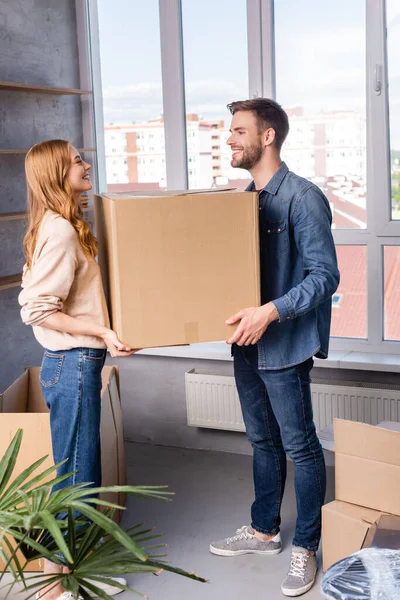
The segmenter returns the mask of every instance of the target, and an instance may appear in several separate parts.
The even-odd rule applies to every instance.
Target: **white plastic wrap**
[[[337,563],[327,570],[322,580],[321,590],[326,600],[400,600],[400,550],[392,550],[372,548],[368,548],[355,553]]]

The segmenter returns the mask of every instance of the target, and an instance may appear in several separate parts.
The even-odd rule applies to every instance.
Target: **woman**
[[[110,327],[99,267],[95,259],[98,245],[80,209],[80,195],[92,188],[89,175],[90,165],[83,161],[79,153],[69,142],[62,140],[51,140],[32,147],[26,156],[25,167],[27,181],[29,226],[24,241],[26,260],[20,297],[22,321],[33,327],[34,336],[45,349],[40,376],[40,382],[44,398],[49,409],[54,463],[69,459],[57,470],[57,475],[78,471],[53,489],[83,482],[90,482],[96,487],[101,485],[100,428],[101,374],[108,349],[112,357],[132,355],[134,351],[120,341]],[[60,585],[40,592],[47,600],[69,600],[73,596]],[[45,573],[63,572],[61,567],[45,560]]]

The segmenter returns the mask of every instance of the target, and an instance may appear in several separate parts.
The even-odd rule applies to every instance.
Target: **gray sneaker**
[[[235,536],[226,538],[220,541],[212,543],[209,548],[211,553],[222,556],[236,556],[246,554],[276,555],[282,551],[281,537],[279,532],[271,541],[262,541],[255,537],[252,527],[244,526],[237,530]]]
[[[311,589],[315,581],[318,567],[317,559],[315,555],[310,555],[306,549],[293,546],[292,551],[290,568],[288,574],[281,587],[282,593],[287,596],[293,597],[301,595]]]

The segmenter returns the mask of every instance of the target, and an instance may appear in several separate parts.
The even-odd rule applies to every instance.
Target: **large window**
[[[230,167],[231,153],[226,141],[228,137],[231,117],[226,107],[229,102],[249,98],[246,14],[246,0],[182,0],[182,9],[185,75],[187,143],[188,155],[188,176],[190,188],[209,188],[213,186],[226,186],[244,189],[249,182],[248,172]]]
[[[291,130],[281,154],[291,170],[315,182],[327,196],[333,212],[333,230],[342,278],[332,302],[332,349],[400,353],[400,264],[400,29],[400,0],[146,0],[98,0],[101,60],[105,123],[107,177],[109,189],[141,189],[168,186],[172,189],[230,186],[244,189],[250,174],[230,168],[231,156],[226,143],[231,118],[225,106],[234,99],[259,96],[273,97],[288,111]]]
[[[396,220],[400,220],[400,46],[399,42],[400,36],[400,4],[399,0],[387,0],[387,29],[389,96],[390,122],[390,142],[391,178],[392,214],[392,219]]]
[[[339,245],[337,249],[339,268],[341,275],[341,279],[339,287],[333,298],[332,307],[332,335],[340,337],[367,338],[367,250],[365,246],[343,246]]]
[[[290,123],[290,133],[283,149],[283,157],[295,172],[315,182],[324,191],[332,207],[334,228],[367,228],[366,193],[366,55],[365,0],[324,0],[276,0],[275,5],[275,19],[277,99],[289,113]]]
[[[105,144],[107,185],[109,191],[113,192],[165,188],[166,182],[165,149],[164,132],[158,0],[112,0],[98,0],[100,52],[103,94],[104,129]]]
[[[400,246],[386,246],[384,249],[384,331],[386,340],[400,340]]]

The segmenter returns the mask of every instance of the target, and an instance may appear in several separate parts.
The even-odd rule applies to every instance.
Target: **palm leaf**
[[[9,481],[15,466],[19,452],[22,440],[22,431],[23,430],[19,429],[12,440],[0,462],[0,495],[2,494],[6,486]]]
[[[152,549],[161,548],[166,545],[158,544],[143,548],[142,544],[160,537],[160,534],[152,534],[153,529],[144,527],[143,522],[125,531],[113,521],[115,510],[125,510],[120,504],[97,499],[96,495],[103,492],[124,493],[146,499],[170,500],[173,493],[166,491],[166,486],[117,486],[92,488],[87,482],[65,487],[52,493],[51,486],[66,480],[71,474],[55,477],[50,481],[44,481],[59,465],[49,468],[42,472],[38,471],[46,457],[40,459],[27,468],[10,483],[22,441],[22,431],[18,430],[0,462],[0,552],[10,567],[13,581],[8,587],[7,597],[11,594],[15,583],[22,583],[32,598],[37,590],[60,582],[77,598],[79,593],[87,600],[92,600],[94,594],[105,600],[110,600],[110,596],[95,584],[103,582],[106,575],[114,576],[132,573],[156,573],[165,570],[199,581],[206,581],[202,578],[163,562],[164,555],[148,554]],[[61,573],[48,575],[44,584],[42,574],[27,578],[16,553],[20,550],[27,561],[37,558],[45,558],[61,566],[66,563],[57,555],[62,554],[70,569],[70,574]],[[137,593],[134,589],[112,581],[106,580],[122,590]],[[96,510],[93,505],[105,507],[104,513]],[[14,538],[16,547],[6,538],[6,534]]]
[[[80,512],[85,515],[95,523],[101,527],[105,533],[112,535],[117,540],[128,550],[130,551],[141,560],[147,560],[147,556],[139,547],[117,524],[104,514],[94,509],[83,502],[79,501],[71,502],[71,508]]]

